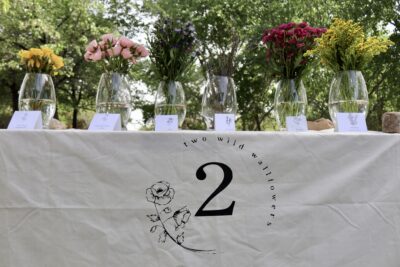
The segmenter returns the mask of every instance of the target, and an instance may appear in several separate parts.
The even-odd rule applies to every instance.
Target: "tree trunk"
[[[78,108],[74,108],[73,111],[73,115],[72,126],[73,128],[77,128],[78,126],[78,110],[79,112]]]
[[[255,114],[255,119],[254,117],[256,124],[256,129],[257,131],[261,131],[261,124],[258,114]]]
[[[15,82],[15,81],[11,84],[10,89],[12,97],[12,104],[13,110],[14,112],[18,110],[18,104],[19,90],[18,86]]]

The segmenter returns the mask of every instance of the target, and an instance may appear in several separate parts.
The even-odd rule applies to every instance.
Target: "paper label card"
[[[178,115],[156,115],[155,120],[155,131],[177,131],[178,129]]]
[[[215,132],[216,131],[235,131],[235,114],[223,113],[221,114],[215,114],[214,123]]]
[[[120,114],[99,113],[96,113],[92,120],[88,129],[88,130],[93,131],[121,131],[121,118]]]
[[[15,111],[10,122],[8,126],[8,129],[19,130],[38,129],[42,129],[42,120],[41,111]]]
[[[302,116],[287,116],[286,119],[286,125],[287,131],[292,132],[303,132],[308,131],[307,121],[305,116],[301,115]]]
[[[363,113],[336,113],[337,123],[337,131],[340,132],[367,132],[368,130],[367,128],[365,114]]]

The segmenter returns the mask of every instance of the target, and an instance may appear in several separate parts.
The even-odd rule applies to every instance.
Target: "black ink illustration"
[[[185,206],[174,211],[171,208],[170,204],[175,195],[175,191],[167,181],[160,181],[150,186],[152,187],[146,189],[146,197],[148,201],[154,204],[155,210],[155,214],[148,214],[147,216],[154,225],[150,229],[150,233],[159,233],[158,240],[161,243],[165,243],[168,238],[175,243],[184,249],[194,252],[202,252],[215,253],[215,250],[204,250],[191,248],[184,245],[185,234],[184,229],[191,216],[190,210]]]

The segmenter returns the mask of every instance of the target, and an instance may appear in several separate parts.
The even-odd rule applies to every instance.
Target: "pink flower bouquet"
[[[265,30],[262,39],[263,44],[267,47],[266,58],[267,63],[271,68],[274,76],[291,79],[300,77],[307,65],[309,58],[304,57],[304,53],[308,50],[313,49],[316,45],[315,38],[319,38],[326,30],[325,28],[314,28],[309,26],[306,22],[297,23],[290,22],[271,29]]]
[[[142,45],[138,44],[134,42],[128,38],[123,36],[117,37],[112,34],[106,34],[101,37],[101,41],[97,42],[96,40],[91,41],[87,47],[84,57],[86,61],[91,61],[95,62],[100,61],[103,63],[103,67],[105,72],[113,72],[126,74],[129,70],[132,65],[137,63],[137,60],[141,58],[147,57],[149,54],[148,50]]]

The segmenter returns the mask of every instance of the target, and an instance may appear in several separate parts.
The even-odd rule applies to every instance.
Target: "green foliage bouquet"
[[[183,23],[179,20],[175,20],[168,18],[161,17],[155,22],[154,29],[149,39],[150,49],[150,57],[153,64],[156,75],[160,80],[167,81],[180,81],[185,73],[195,61],[196,55],[196,50],[197,42],[195,28],[191,22]]]
[[[371,61],[374,56],[386,51],[388,47],[394,43],[389,40],[378,37],[370,37],[366,38],[363,29],[359,23],[355,23],[351,20],[334,19],[332,24],[325,34],[316,39],[318,46],[306,53],[306,55],[319,57],[322,63],[335,72],[350,70],[361,70]]]
[[[208,69],[209,72],[215,75],[220,76],[225,76],[232,77],[235,69],[235,60],[240,48],[242,43],[240,38],[237,33],[233,32],[231,38],[230,42],[227,42],[226,49],[222,50],[222,49],[215,52],[209,50]]]

